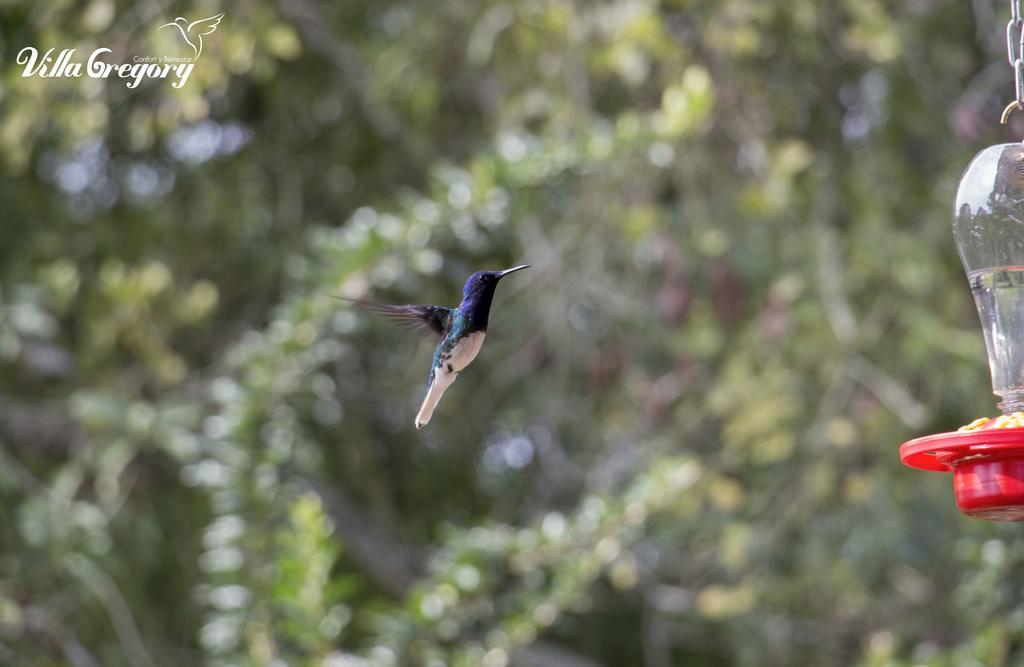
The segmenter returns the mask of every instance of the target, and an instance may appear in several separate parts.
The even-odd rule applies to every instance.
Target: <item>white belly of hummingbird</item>
[[[454,381],[458,373],[470,364],[479,353],[486,335],[482,330],[467,335],[456,343],[451,350],[441,356],[438,367],[434,370],[434,376],[415,420],[415,425],[418,430],[426,425],[431,419],[433,412],[445,391]]]

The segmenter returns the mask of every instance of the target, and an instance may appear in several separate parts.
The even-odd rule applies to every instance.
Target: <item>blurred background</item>
[[[1024,663],[1024,548],[1019,527],[968,520],[955,510],[950,477],[901,467],[900,442],[996,413],[980,330],[949,228],[955,183],[973,154],[988,144],[1024,138],[1024,124],[997,124],[1014,88],[1003,41],[1008,4],[991,0],[840,1],[646,0],[164,2],[0,1],[0,664],[15,666],[311,665],[329,667],[998,666]],[[339,294],[388,302],[454,304],[469,272],[532,264],[499,288],[483,354],[450,390],[427,429],[413,429],[433,343],[329,298]],[[225,13],[184,88],[149,80],[133,91],[117,79],[22,77],[21,48],[112,49],[111,63],[139,55],[189,55],[161,23]]]

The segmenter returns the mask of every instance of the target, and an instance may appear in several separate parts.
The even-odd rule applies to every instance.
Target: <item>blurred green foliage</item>
[[[0,3],[0,665],[624,666],[715,665],[998,666],[1024,663],[1020,529],[960,517],[947,477],[903,469],[896,453],[900,441],[993,413],[981,335],[948,230],[954,183],[976,149],[1024,133],[1019,124],[1000,134],[996,118],[1013,86],[1003,52],[1001,3],[700,0],[357,2],[142,3],[62,0]],[[500,286],[484,353],[451,389],[427,430],[411,428],[426,375],[430,343],[349,309],[331,295],[451,305],[469,272],[526,262],[534,267]],[[24,78],[14,58],[23,46],[173,55],[183,46],[161,22],[226,13],[183,90],[155,81],[130,91],[118,80]]]

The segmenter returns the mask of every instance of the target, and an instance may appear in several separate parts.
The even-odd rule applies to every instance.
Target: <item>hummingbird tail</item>
[[[447,372],[442,368],[436,372],[434,377],[429,386],[418,413],[415,419],[415,425],[417,429],[421,429],[429,422],[438,403],[446,390],[455,380],[456,374]]]

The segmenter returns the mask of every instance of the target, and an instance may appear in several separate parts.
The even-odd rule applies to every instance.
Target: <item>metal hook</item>
[[[1005,108],[1001,116],[1000,123],[1004,125],[1007,123],[1009,115],[1015,110],[1024,110],[1018,102],[1019,101],[1014,100],[1009,103]]]

